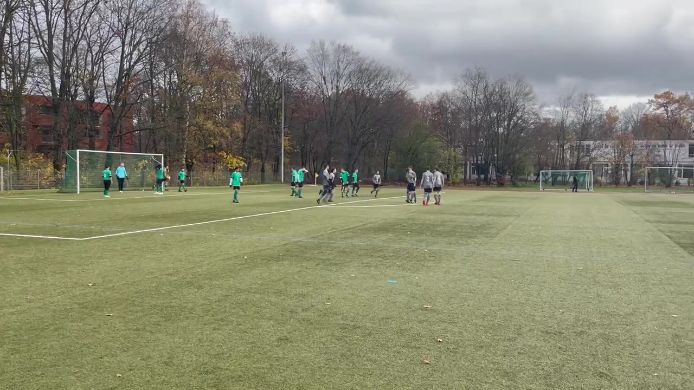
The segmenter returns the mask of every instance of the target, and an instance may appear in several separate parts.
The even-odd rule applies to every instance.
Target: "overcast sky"
[[[533,84],[541,102],[553,104],[560,95],[572,90],[592,92],[604,98],[606,105],[616,104],[623,107],[635,100],[644,100],[658,91],[671,89],[682,92],[694,90],[694,0],[202,0],[218,14],[228,19],[236,33],[261,33],[284,43],[290,43],[303,53],[313,40],[336,41],[349,44],[364,55],[408,72],[416,83],[413,93],[417,96],[450,88],[456,77],[468,67],[482,66],[495,76],[522,74]]]

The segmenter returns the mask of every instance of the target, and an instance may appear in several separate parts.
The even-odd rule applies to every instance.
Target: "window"
[[[53,144],[54,142],[53,136],[52,133],[52,127],[50,126],[38,126],[36,129],[39,136],[42,144]]]
[[[689,146],[689,157],[694,157],[694,143],[690,143]]]
[[[52,107],[50,106],[38,106],[37,109],[40,114],[45,115],[54,116],[54,112]]]

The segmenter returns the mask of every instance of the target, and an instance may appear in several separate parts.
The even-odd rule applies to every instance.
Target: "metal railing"
[[[0,167],[0,191],[6,191],[51,189],[58,188],[61,182],[62,178],[52,170],[31,169],[21,170],[8,170]]]

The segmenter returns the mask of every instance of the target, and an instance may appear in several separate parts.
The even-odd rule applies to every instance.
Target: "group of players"
[[[443,188],[445,180],[443,173],[436,169],[432,172],[427,168],[421,179],[420,186],[423,190],[424,194],[422,202],[423,206],[428,206],[433,192],[435,203],[433,204],[440,206]],[[324,202],[333,202],[334,192],[336,185],[337,169],[326,165],[319,176],[322,187],[319,191],[317,204]],[[360,185],[359,170],[355,169],[351,174],[346,169],[341,169],[340,175],[341,185],[341,197],[355,197],[359,196]],[[303,167],[299,169],[292,169],[291,197],[303,198],[303,188],[305,181],[305,174],[309,172]],[[405,174],[407,185],[406,203],[417,203],[416,189],[417,185],[417,173],[409,166]],[[383,184],[380,171],[376,171],[371,180],[373,187],[370,194],[377,198],[380,189]]]
[[[445,179],[443,173],[436,169],[432,172],[427,168],[422,175],[420,185],[424,193],[422,203],[425,207],[429,205],[431,194],[434,195],[435,205],[441,205],[441,195]],[[333,199],[337,169],[326,165],[319,176],[322,187],[319,191],[317,204],[324,202],[333,202]],[[341,197],[358,197],[360,188],[359,170],[355,168],[352,173],[342,168],[340,172],[341,188]],[[305,167],[291,169],[291,197],[303,198],[303,194],[306,176],[309,172]],[[405,173],[407,184],[406,203],[417,203],[416,189],[417,185],[417,173],[409,166]],[[164,186],[171,178],[167,174],[168,168],[158,164],[155,168],[155,176],[156,180],[155,189],[155,194],[163,194]],[[229,186],[233,189],[233,203],[239,203],[239,192],[243,182],[243,178],[239,168],[235,168],[230,174]],[[104,197],[108,198],[113,175],[111,168],[108,164],[102,172],[104,184]],[[122,161],[114,174],[118,182],[119,191],[123,192],[124,181],[128,179],[127,171]],[[382,185],[382,178],[379,170],[371,178],[373,188],[370,193],[376,198]],[[179,187],[178,192],[187,192],[186,179],[188,174],[182,166],[178,173]]]
[[[441,204],[442,192],[445,180],[443,173],[436,168],[433,173],[427,168],[423,174],[422,174],[420,186],[423,190],[424,193],[422,202],[423,206],[428,206],[429,204],[432,192],[434,195],[435,205],[440,206]],[[408,167],[405,175],[407,183],[407,190],[406,203],[417,203],[416,191],[417,181],[417,175],[411,167]]]
[[[119,166],[116,168],[115,172],[112,172],[111,165],[107,164],[101,173],[103,181],[103,185],[104,189],[103,194],[104,198],[110,198],[110,187],[112,183],[114,174],[118,184],[118,189],[121,194],[124,190],[125,182],[129,179],[126,167],[124,162],[120,162]],[[168,166],[165,167],[158,163],[155,168],[155,180],[154,193],[157,194],[162,195],[165,187],[170,182],[171,178],[167,173],[168,171]],[[184,166],[183,166],[178,173],[178,179],[179,183],[178,192],[187,192],[187,184],[186,186],[187,173]]]

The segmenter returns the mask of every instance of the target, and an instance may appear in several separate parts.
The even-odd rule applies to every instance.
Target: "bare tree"
[[[323,155],[323,163],[330,163],[334,157],[334,140],[340,127],[344,125],[347,112],[347,94],[352,88],[355,81],[355,73],[362,62],[362,58],[352,47],[332,42],[328,44],[322,41],[312,43],[307,54],[307,65],[313,92],[320,98],[322,113],[322,119],[326,143]]]
[[[573,169],[584,169],[588,167],[592,161],[594,151],[589,141],[597,140],[601,136],[599,132],[603,122],[604,116],[604,110],[602,104],[594,95],[587,93],[581,93],[575,99],[572,108],[573,123],[571,137],[571,152],[573,155]]]

